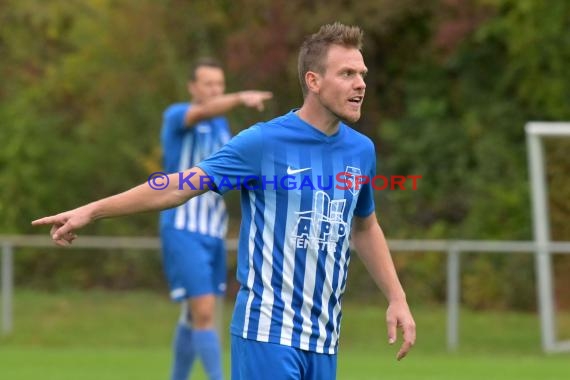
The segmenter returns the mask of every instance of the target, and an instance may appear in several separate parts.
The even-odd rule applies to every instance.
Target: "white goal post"
[[[545,162],[543,148],[543,137],[570,137],[570,123],[558,122],[528,122],[525,126],[527,141],[527,149],[532,202],[534,239],[536,247],[535,256],[535,263],[537,282],[537,293],[539,306],[541,330],[542,347],[545,352],[551,352],[570,351],[570,341],[557,341],[557,328],[553,287],[552,262],[550,249],[551,243],[547,183],[545,173]]]

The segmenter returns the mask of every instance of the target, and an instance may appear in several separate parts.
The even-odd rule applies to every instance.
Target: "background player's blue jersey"
[[[169,173],[180,172],[192,167],[196,164],[220,149],[230,139],[231,135],[227,120],[223,116],[200,121],[191,127],[185,127],[184,122],[185,115],[192,103],[177,103],[167,108],[163,115],[163,124],[161,134],[164,170]],[[209,192],[199,197],[193,198],[188,202],[178,207],[161,212],[160,222],[161,228],[170,227],[215,237],[224,238],[227,230],[227,215],[225,203],[222,197],[212,192]]]
[[[231,329],[231,333],[247,339],[271,342],[321,353],[336,353],[340,329],[342,295],[345,289],[349,259],[349,240],[352,216],[367,217],[374,211],[373,193],[370,184],[344,190],[338,189],[347,185],[336,181],[337,173],[348,173],[348,177],[360,175],[374,176],[376,158],[373,143],[366,137],[341,123],[338,133],[328,136],[303,121],[293,112],[265,123],[258,124],[242,132],[227,144],[220,151],[197,165],[214,179],[220,193],[230,190],[229,181],[233,184],[241,183],[246,175],[259,178],[247,185],[255,190],[241,189],[242,221],[239,240],[237,278],[241,285],[237,298]]]

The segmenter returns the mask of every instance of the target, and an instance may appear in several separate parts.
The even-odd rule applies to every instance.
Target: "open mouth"
[[[359,105],[361,104],[363,100],[363,96],[355,96],[348,99],[348,100],[351,104],[355,105]]]
[[[350,102],[354,104],[361,104],[363,100],[363,96],[355,96],[348,99],[349,101]]]

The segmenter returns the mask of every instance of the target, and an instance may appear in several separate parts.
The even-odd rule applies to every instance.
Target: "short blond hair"
[[[309,71],[311,71],[323,74],[326,68],[324,64],[328,50],[331,45],[340,45],[346,47],[351,47],[362,50],[363,32],[358,26],[348,26],[336,21],[334,24],[327,24],[322,26],[317,33],[311,35],[304,41],[300,49],[298,60],[298,73],[304,97],[308,91],[305,79],[305,74]]]

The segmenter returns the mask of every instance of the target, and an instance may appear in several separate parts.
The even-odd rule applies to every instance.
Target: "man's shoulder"
[[[352,145],[360,146],[366,149],[370,149],[374,150],[374,144],[372,140],[366,135],[360,132],[345,124],[342,124],[346,131],[346,142]]]
[[[278,125],[285,125],[291,122],[289,113],[287,113],[266,121],[260,122],[255,125],[257,125],[261,128],[266,128]]]
[[[276,140],[282,141],[283,133],[286,129],[281,127],[287,125],[286,116],[288,115],[284,115],[268,120],[258,122],[241,131],[232,139],[235,143],[246,144],[250,145],[255,144],[260,150],[263,145]]]
[[[184,112],[185,112],[190,105],[190,103],[188,102],[177,102],[179,103],[174,103],[169,105],[165,110],[163,114],[165,115],[163,116],[169,116],[177,113]]]
[[[285,114],[266,121],[256,123],[250,128],[254,128],[265,136],[268,137],[274,134],[280,134],[285,131],[284,127],[288,127],[294,124],[290,113]]]

